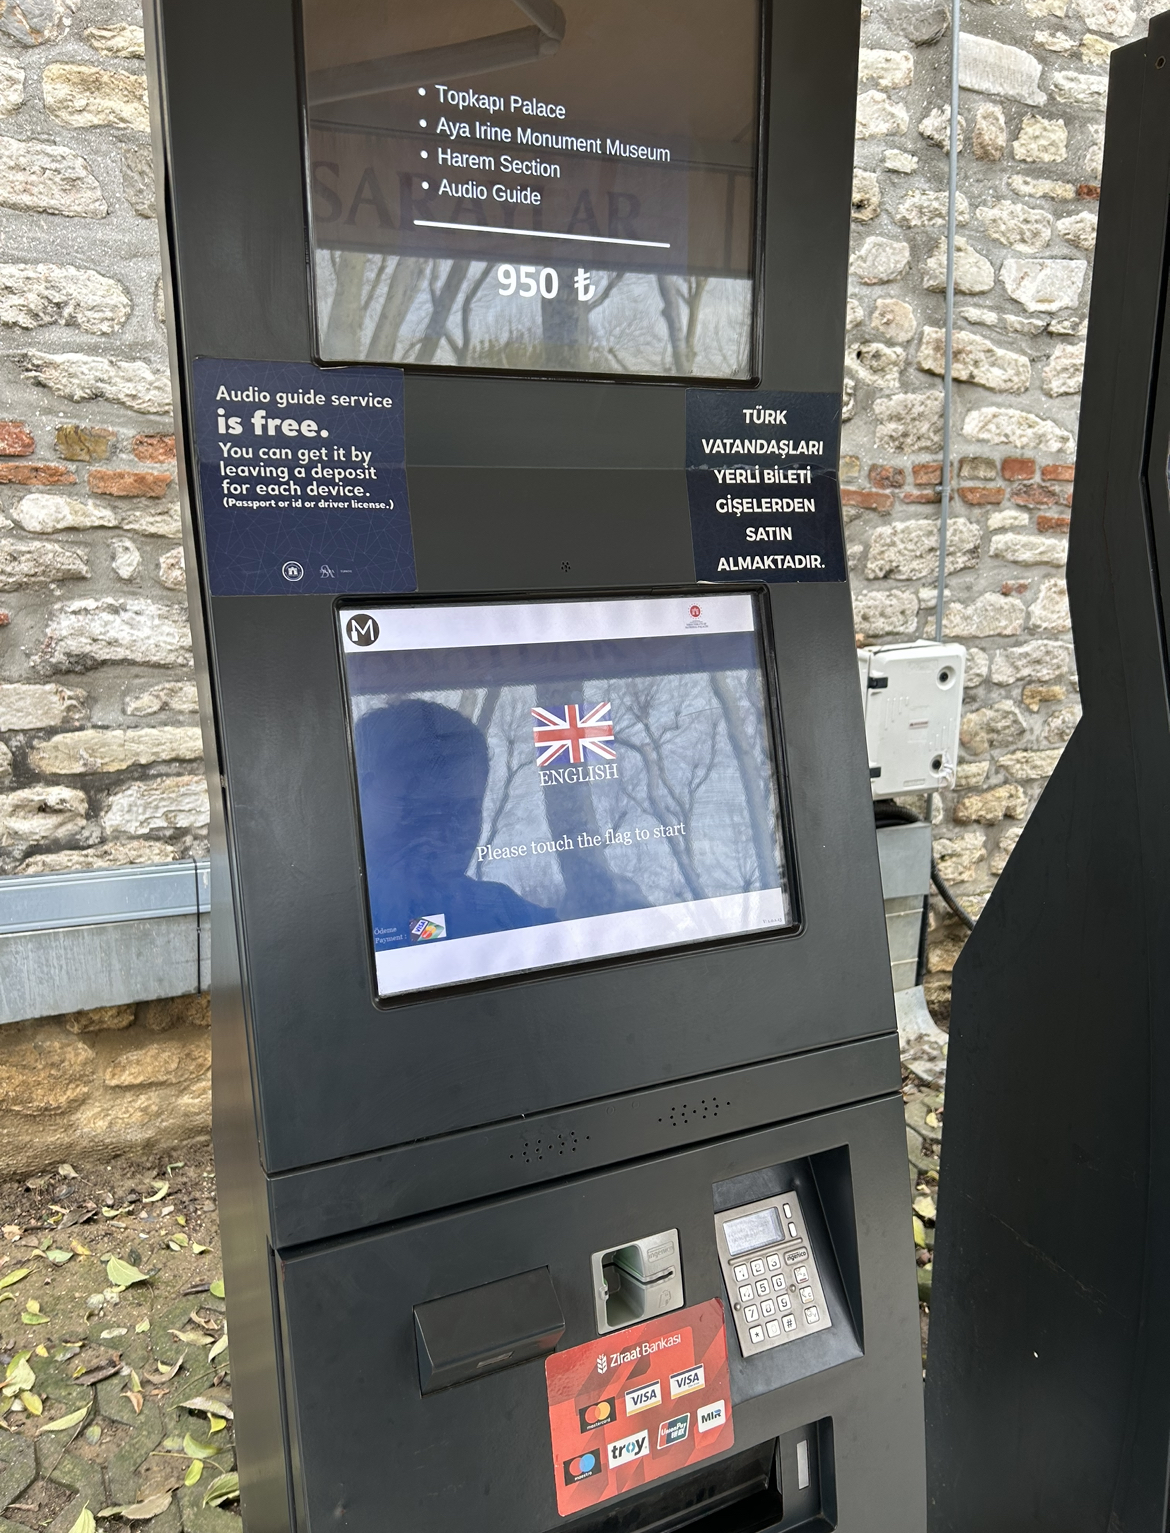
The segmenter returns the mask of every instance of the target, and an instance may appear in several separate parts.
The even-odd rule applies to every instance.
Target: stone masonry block
[[[109,213],[101,188],[82,156],[65,147],[38,141],[0,137],[0,207],[22,212],[54,214],[67,217],[104,218]]]
[[[959,488],[958,493],[961,500],[971,506],[1000,505],[1004,499],[1005,491],[1002,486],[964,486]]]
[[[1025,791],[1016,784],[1009,784],[962,797],[954,804],[953,815],[956,824],[975,824],[992,825],[997,824],[1005,818],[1022,819],[1027,814],[1028,803]]]
[[[1068,533],[1071,525],[1071,517],[1064,515],[1058,515],[1039,513],[1036,518],[1037,532],[1051,532]]]
[[[1014,504],[1031,508],[1044,507],[1056,504],[1056,492],[1047,485],[1040,483],[1029,483],[1013,488],[1012,499]]]
[[[146,463],[174,463],[176,456],[175,435],[153,434],[138,434],[132,439],[131,450],[136,460]]]
[[[57,427],[55,438],[56,450],[62,458],[71,461],[86,462],[101,461],[108,457],[112,445],[117,439],[117,432],[108,427],[90,427],[68,424]]]
[[[118,127],[149,133],[150,121],[145,76],[81,64],[52,64],[47,66],[42,77],[45,106],[50,115],[63,125],[72,128]]]
[[[885,490],[898,489],[904,487],[906,480],[905,469],[896,466],[875,464],[870,467],[868,478],[873,488]]]
[[[1019,481],[1035,479],[1036,474],[1036,460],[1031,458],[1021,458],[1005,457],[1001,463],[1001,472],[1004,479],[1010,481]]]
[[[894,498],[890,493],[873,490],[864,490],[842,489],[841,494],[842,505],[853,506],[872,511],[887,512],[893,508]]]
[[[88,477],[88,486],[92,493],[100,495],[141,498],[145,497],[158,499],[164,496],[172,479],[172,474],[141,470],[101,469],[95,468],[90,470]]]
[[[0,457],[30,456],[35,450],[35,439],[23,422],[5,421],[0,423]]]
[[[46,586],[60,581],[90,578],[88,555],[85,549],[43,541],[30,541],[0,538],[0,591],[14,591]]]
[[[914,485],[941,485],[942,477],[942,463],[918,463],[912,465],[912,472]]]
[[[1063,464],[1057,463],[1045,465],[1041,471],[1041,478],[1047,481],[1058,481],[1070,483],[1075,480],[1075,464]]]
[[[75,473],[60,464],[0,464],[0,484],[49,485],[74,484],[77,482]]]
[[[201,732],[197,726],[155,728],[77,730],[54,736],[34,746],[29,753],[29,763],[36,772],[52,776],[124,771],[128,768],[170,761],[199,760],[202,754]]]

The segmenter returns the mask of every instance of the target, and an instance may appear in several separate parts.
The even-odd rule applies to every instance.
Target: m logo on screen
[[[346,627],[346,635],[352,643],[366,648],[376,642],[380,632],[379,624],[370,614],[355,614],[349,618]]]

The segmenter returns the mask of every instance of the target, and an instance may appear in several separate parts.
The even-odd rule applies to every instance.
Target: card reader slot
[[[417,1305],[414,1314],[421,1393],[426,1395],[553,1352],[565,1331],[565,1318],[546,1266]]]

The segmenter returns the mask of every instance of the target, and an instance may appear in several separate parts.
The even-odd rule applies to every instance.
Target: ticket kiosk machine
[[[1170,913],[1164,890],[1170,831],[1165,805],[1170,769],[1166,574],[1170,552],[1170,377],[1166,343],[1167,219],[1170,184],[1170,16],[1152,20],[1148,37],[1113,54],[1068,577],[1083,714],[960,960],[955,976],[927,1384],[931,1519],[939,1533],[1010,1529],[1160,1533],[1166,1528],[1170,1433],[1166,1288],[1170,1267],[1170,1167],[1167,1122]]]
[[[925,1523],[919,1347],[897,1047],[836,481],[859,10],[855,0],[559,0],[252,0],[246,7],[157,0],[149,29],[189,524],[187,555],[212,771],[215,1117],[244,1513],[250,1530],[674,1530],[738,1533],[812,1525],[911,1533]]]

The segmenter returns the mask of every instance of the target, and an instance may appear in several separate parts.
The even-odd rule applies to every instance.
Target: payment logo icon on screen
[[[410,942],[414,943],[438,940],[446,937],[446,917],[442,914],[419,917],[411,921],[409,929]]]

